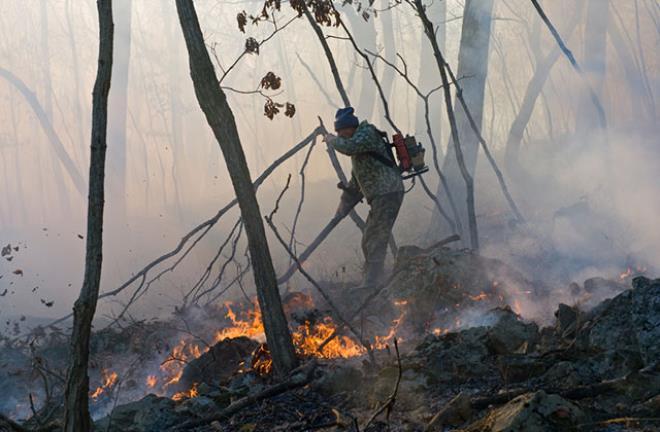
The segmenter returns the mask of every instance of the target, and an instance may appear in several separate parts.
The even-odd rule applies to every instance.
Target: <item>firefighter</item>
[[[363,286],[376,285],[384,279],[384,264],[389,238],[403,200],[404,190],[399,168],[393,158],[391,150],[377,129],[366,121],[359,122],[352,107],[337,110],[334,126],[337,135],[327,133],[325,140],[338,152],[351,157],[352,165],[352,175],[349,184],[340,186],[343,190],[337,214],[343,216],[347,215],[359,201],[365,197],[370,208],[361,244],[365,260]]]

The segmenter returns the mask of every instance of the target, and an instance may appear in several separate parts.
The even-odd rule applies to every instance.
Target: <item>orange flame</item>
[[[112,388],[116,383],[118,379],[118,376],[116,372],[112,372],[108,373],[108,371],[103,368],[102,373],[103,380],[102,381],[102,385],[96,388],[94,392],[90,393],[90,397],[94,400],[96,400],[107,390]]]
[[[158,377],[155,375],[149,375],[146,380],[146,382],[147,386],[151,389],[155,387],[157,385],[158,381]]]
[[[480,301],[484,300],[488,298],[488,294],[482,291],[480,294],[472,296],[469,296],[471,300],[476,301]]]
[[[186,391],[179,392],[173,395],[172,399],[176,401],[180,401],[197,397],[199,394],[197,387],[198,383],[194,383],[190,389]]]

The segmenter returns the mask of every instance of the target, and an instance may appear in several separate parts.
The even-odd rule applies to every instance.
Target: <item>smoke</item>
[[[522,307],[532,316],[547,316],[558,301],[574,301],[568,286],[594,276],[616,277],[630,267],[653,274],[660,262],[659,202],[657,124],[646,103],[635,99],[642,91],[630,73],[645,74],[652,102],[657,95],[658,59],[651,18],[641,17],[639,46],[630,38],[630,55],[639,64],[634,69],[620,63],[618,51],[609,46],[602,98],[610,125],[604,134],[588,129],[577,136],[582,80],[561,57],[553,68],[528,125],[520,154],[521,178],[505,172],[510,187],[528,222],[515,226],[491,170],[480,155],[476,172],[477,208],[483,255],[501,259],[550,289],[542,299],[535,298]],[[113,290],[148,262],[173,248],[181,237],[232,199],[233,192],[221,153],[200,112],[189,80],[186,54],[173,4],[133,1],[126,154],[119,155],[111,140],[108,147],[108,177],[125,171],[127,190],[119,191],[115,182],[108,181],[102,290]],[[0,121],[6,126],[0,133],[0,243],[20,246],[12,261],[0,260],[0,294],[8,288],[7,296],[0,298],[0,318],[11,321],[5,331],[12,333],[15,321],[35,323],[69,313],[82,281],[86,202],[73,187],[23,96],[4,81],[0,81]],[[292,120],[279,117],[271,122],[263,116],[263,97],[228,91],[253,178],[318,124],[317,114],[329,122],[339,99],[317,41],[303,19],[265,43],[258,55],[246,55],[224,82],[237,90],[254,89],[269,70],[283,77],[283,91],[272,97],[297,104],[297,116]],[[48,5],[53,126],[81,173],[87,173],[91,100],[96,48],[96,17],[93,7],[68,10]],[[538,24],[527,2],[519,0],[515,9],[495,3],[494,19],[482,130],[502,168],[506,165],[504,143],[534,66],[527,47],[548,52],[555,44]],[[234,211],[226,216],[174,271],[165,273],[135,305],[134,314],[159,315],[170,313],[208,265],[239,215]],[[3,19],[35,25],[13,26],[0,47],[3,66],[22,78],[45,106],[46,102],[42,38],[32,33],[40,18],[38,7],[15,1],[8,4]],[[305,203],[296,235],[300,252],[333,215],[340,192],[323,147],[318,143],[308,166]],[[213,48],[224,69],[242,52],[246,37],[265,38],[273,28],[265,23],[240,34],[233,19],[245,5],[210,3],[197,5],[209,47]],[[319,279],[358,279],[361,261],[358,229],[347,219],[305,265]],[[414,13],[403,5],[390,11],[396,31],[397,51],[405,58],[413,82],[424,81],[429,90],[439,84],[436,67],[420,51],[420,42],[426,44]],[[361,116],[386,129],[368,72],[357,64],[348,42],[329,38],[347,88]],[[303,152],[275,172],[259,191],[261,211],[268,214],[287,177],[292,173],[292,185],[275,220],[283,233],[291,226],[301,186],[299,173]],[[395,231],[398,243],[424,245],[434,207],[418,185],[407,194]],[[421,116],[417,96],[398,76],[392,87],[391,106],[396,123],[404,130],[413,130]],[[462,2],[447,1],[446,56],[456,71],[461,25]],[[367,27],[351,21],[358,40],[383,48],[382,20],[372,17]],[[616,4],[622,30],[633,38],[635,18],[628,7]],[[557,24],[573,13],[575,2],[567,0],[547,10]],[[270,244],[278,274],[291,263],[273,240]],[[443,132],[436,137],[442,156],[449,130],[445,120],[433,119],[433,128]],[[584,58],[582,31],[566,39],[580,61]],[[102,301],[100,323],[122,308],[116,301]],[[245,239],[237,245],[237,258],[244,263]],[[426,179],[434,191],[438,181],[432,168]],[[430,161],[431,147],[426,137],[418,134]],[[535,29],[539,40],[528,42],[526,29]],[[225,281],[231,280],[239,270],[230,264]],[[377,75],[384,76],[386,65],[375,61]],[[315,77],[294,57],[294,47]],[[77,62],[80,79],[74,83],[72,67]],[[242,295],[236,286],[227,293],[228,297]],[[249,273],[244,286],[249,293],[253,288]],[[338,29],[325,29],[329,35],[342,35]],[[436,92],[432,99],[435,107],[442,93]],[[294,278],[292,288],[300,287],[301,278]],[[67,22],[71,21],[71,29],[53,24]],[[325,86],[320,92],[314,78]],[[358,209],[366,217],[366,205]],[[118,42],[116,50],[128,49]]]

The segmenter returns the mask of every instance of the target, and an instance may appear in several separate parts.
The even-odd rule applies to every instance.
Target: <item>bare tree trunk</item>
[[[467,77],[462,83],[463,95],[474,120],[480,131],[482,125],[485,85],[487,75],[491,30],[493,0],[466,0],[464,11],[457,74],[457,78]],[[474,175],[479,145],[479,141],[471,127],[468,117],[462,107],[456,109],[456,125],[458,129],[458,141],[463,154],[464,163],[470,178]],[[456,153],[456,146],[449,145],[442,170],[446,177],[453,197],[458,202],[475,199],[468,197],[465,185],[465,176],[460,166],[459,157]],[[460,212],[461,218],[461,226],[470,226],[468,208],[463,206]],[[432,228],[440,227],[440,217],[435,213],[432,222]],[[440,187],[436,193],[438,198],[443,195]],[[463,239],[467,239],[464,233],[459,233]],[[475,241],[470,234],[471,242]]]
[[[608,15],[609,7],[609,0],[589,0],[587,6],[584,45],[584,53],[583,70],[596,96],[602,99],[602,91],[606,71]],[[584,134],[600,126],[598,113],[594,108],[588,91],[584,91],[584,95],[580,99],[578,111],[577,128],[579,133]]]
[[[219,86],[217,77],[204,42],[202,33],[194,6],[191,0],[176,0],[177,9],[181,26],[188,50],[191,75],[199,104],[222,150],[238,201],[245,227],[259,302],[261,309],[266,337],[272,356],[275,370],[280,375],[287,374],[298,365],[287,323],[282,307],[275,274],[258,203],[232,112],[228,104],[224,93]]]
[[[93,92],[91,152],[90,164],[85,269],[83,285],[79,297],[74,306],[74,320],[71,341],[71,362],[67,375],[65,395],[64,432],[86,432],[92,430],[92,421],[89,413],[88,400],[89,384],[88,369],[90,334],[98,298],[102,264],[102,245],[106,140],[108,113],[107,107],[112,71],[113,39],[112,0],[97,0],[99,22],[99,50],[97,75]]]
[[[525,92],[521,106],[510,128],[506,146],[505,154],[506,165],[510,175],[515,176],[520,173],[521,168],[518,161],[520,147],[524,132],[533,112],[537,99],[541,92],[550,74],[552,68],[559,58],[561,52],[559,47],[554,47],[549,54],[537,62],[533,77],[528,84]],[[564,32],[568,40],[575,30],[582,14],[582,9],[580,6],[571,16],[570,20]]]
[[[418,87],[423,94],[427,94],[434,88],[438,87],[440,83],[439,77],[432,69],[428,67],[427,59],[434,55],[429,44],[424,42],[425,35],[422,29],[421,39],[420,56],[420,71]],[[427,8],[427,13],[431,22],[437,23],[436,38],[440,50],[445,51],[446,31],[446,1],[433,2],[433,4]],[[442,104],[439,99],[433,97],[428,99],[429,117],[435,119],[431,124],[431,132],[438,143],[442,143],[442,122],[440,121]],[[417,104],[415,130],[417,136],[427,133],[427,125],[424,117],[425,107],[425,101],[420,98]],[[442,157],[442,149],[438,148],[438,157]]]
[[[472,249],[476,251],[479,249],[479,242],[476,218],[474,196],[474,186],[472,177],[466,166],[462,151],[459,132],[451,98],[450,83],[447,75],[446,66],[446,62],[435,37],[435,30],[433,24],[428,18],[421,0],[415,0],[414,3],[423,25],[425,33],[431,44],[438,69],[440,74],[443,87],[443,91],[451,132],[454,154],[466,187],[466,201],[468,225],[470,236],[470,244]]]
[[[115,214],[120,217],[118,223],[122,223],[121,219],[126,218],[126,193],[127,157],[127,128],[129,69],[131,44],[132,10],[132,0],[114,0],[114,14],[116,19],[114,68],[113,75],[114,79],[113,88],[109,101],[109,117],[108,138],[111,144],[109,168],[113,174],[109,180],[110,192],[113,198],[112,206]]]
[[[0,77],[5,79],[9,83],[13,85],[24,97],[31,107],[53,147],[54,152],[79,193],[83,196],[85,195],[85,183],[80,172],[55,131],[44,109],[37,98],[34,92],[31,91],[24,82],[10,71],[0,67]]]

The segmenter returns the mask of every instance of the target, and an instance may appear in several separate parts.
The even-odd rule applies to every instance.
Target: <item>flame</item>
[[[326,358],[346,358],[360,356],[366,353],[366,349],[353,338],[345,335],[337,335],[325,345],[319,353],[319,347],[339,328],[330,316],[312,322],[310,319],[292,330],[292,340],[299,355]],[[272,359],[264,342],[265,338],[261,312],[255,300],[251,309],[237,308],[229,301],[224,304],[229,325],[215,332],[214,339],[215,343],[231,338],[246,337],[261,341],[262,345],[253,353],[251,369],[262,375],[268,375],[272,370]],[[168,387],[179,382],[186,364],[209,350],[209,347],[201,347],[188,339],[182,338],[165,361],[160,366],[160,376],[151,375],[146,378],[146,385],[151,389],[160,383],[160,390],[165,392]],[[375,337],[374,349],[383,349],[395,336],[405,314],[403,311],[393,323],[387,335]],[[189,398],[196,392],[196,386],[189,390],[177,393],[171,398],[178,400]],[[311,297],[300,294],[306,298],[297,298],[295,302],[305,307],[314,306]],[[394,304],[400,308],[406,305],[408,301],[399,301]]]
[[[514,299],[512,307],[513,310],[516,314],[521,315],[522,311],[522,308],[518,299]]]
[[[432,331],[432,333],[436,336],[440,336],[446,334],[450,332],[450,330],[445,328],[434,328]]]
[[[472,296],[469,296],[470,299],[474,301],[480,301],[484,300],[488,298],[488,294],[482,291],[480,294]]]
[[[181,401],[187,399],[195,398],[195,397],[199,396],[199,393],[197,388],[198,384],[194,383],[190,389],[186,391],[179,392],[175,394],[172,396],[172,400],[177,401]]]
[[[337,327],[330,317],[326,317],[321,321],[313,324],[307,321],[296,329],[292,334],[293,342],[298,352],[304,355],[326,358],[346,358],[358,356],[364,354],[365,350],[363,347],[347,336],[338,335],[325,345],[322,352],[318,353],[318,349],[325,340],[337,330]]]
[[[248,318],[246,319],[237,318],[237,314],[233,311],[231,302],[226,302],[225,307],[227,311],[226,317],[232,322],[232,326],[217,331],[215,335],[215,341],[216,343],[229,338],[234,338],[243,336],[251,338],[264,339],[264,329],[261,317],[261,312],[256,302],[254,309],[246,312]]]
[[[107,390],[111,389],[116,383],[118,379],[118,376],[116,372],[109,372],[103,368],[102,373],[102,385],[96,388],[94,392],[90,393],[90,397],[94,400],[96,400]]]
[[[160,369],[165,375],[165,381],[162,387],[164,390],[169,386],[178,382],[182,376],[185,364],[189,361],[199,357],[209,348],[202,350],[196,343],[190,343],[184,339],[181,339],[178,345],[174,349],[166,361],[161,364]]]
[[[626,271],[621,273],[619,276],[620,280],[623,280],[631,276],[633,273],[632,269],[629,266]]]
[[[149,375],[146,380],[146,385],[151,389],[152,389],[157,385],[158,381],[158,377],[155,375]]]

